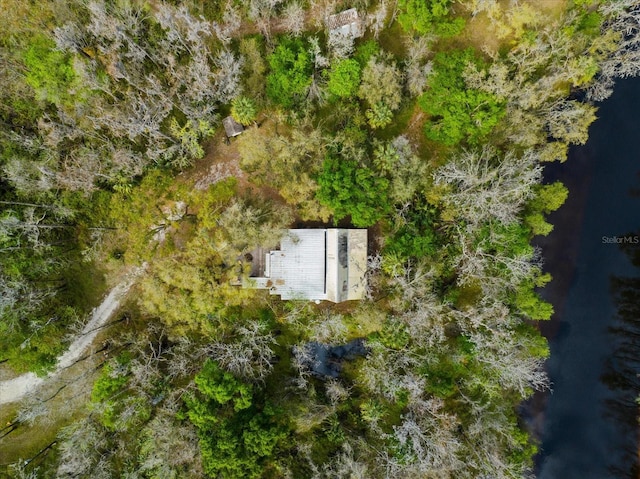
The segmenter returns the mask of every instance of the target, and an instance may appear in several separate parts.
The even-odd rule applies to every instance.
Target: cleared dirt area
[[[225,134],[221,129],[208,142],[205,149],[205,156],[194,164],[193,167],[179,175],[182,181],[188,184],[193,184],[193,187],[200,190],[205,190],[212,184],[230,177],[236,177],[241,183],[247,180],[239,165],[240,158],[236,142],[233,138],[229,142],[225,141]]]

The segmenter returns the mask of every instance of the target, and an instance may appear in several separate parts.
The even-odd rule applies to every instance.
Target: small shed
[[[232,116],[228,116],[223,119],[223,124],[227,138],[231,138],[240,135],[244,130],[244,126],[234,120]]]
[[[364,34],[361,21],[355,8],[352,8],[330,16],[329,15],[327,22],[327,27],[329,30],[330,35],[341,35],[347,37],[356,38],[360,37]]]

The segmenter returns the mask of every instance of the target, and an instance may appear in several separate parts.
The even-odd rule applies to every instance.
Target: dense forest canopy
[[[105,331],[102,351],[82,359],[94,363],[72,383],[90,392],[65,419],[53,419],[61,396],[32,394],[0,418],[9,424],[0,439],[7,477],[106,478],[526,478],[537,447],[517,416],[517,407],[535,391],[550,387],[542,366],[549,350],[534,321],[550,319],[554,308],[539,297],[537,290],[551,280],[530,240],[553,230],[545,216],[560,207],[569,193],[561,183],[541,184],[544,162],[565,161],[569,145],[584,143],[597,110],[593,102],[609,96],[615,78],[638,74],[640,9],[634,0],[499,1],[495,0],[189,0],[48,0],[36,2],[2,0],[0,123],[0,366],[7,377],[28,371],[46,374],[84,325],[100,294],[136,267],[145,265],[123,313]],[[366,301],[335,304],[282,301],[264,291],[237,287],[249,275],[251,254],[257,247],[274,248],[287,228],[337,225],[370,229]],[[335,377],[320,374],[312,367],[319,352],[360,340],[367,352],[338,360]],[[359,28],[344,33],[327,27],[330,16],[355,7]],[[230,114],[245,130],[227,141],[221,120]],[[7,445],[18,436],[21,447]]]

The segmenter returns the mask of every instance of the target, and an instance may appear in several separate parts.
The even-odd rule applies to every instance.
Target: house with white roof
[[[250,287],[269,290],[270,294],[278,295],[284,300],[303,300],[320,301],[325,300],[337,303],[344,301],[364,299],[366,288],[365,276],[367,263],[367,229],[346,229],[330,228],[328,229],[290,229],[281,241],[279,249],[264,252],[264,258],[259,258],[260,268],[259,275],[249,278],[247,286]]]

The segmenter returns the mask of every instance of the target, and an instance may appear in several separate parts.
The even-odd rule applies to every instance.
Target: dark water
[[[534,426],[541,439],[541,452],[536,461],[536,471],[538,479],[582,479],[637,478],[638,425],[636,421],[638,408],[634,401],[640,390],[640,280],[640,242],[640,83],[640,79],[620,81],[613,96],[600,106],[597,122],[592,126],[588,145],[572,149],[567,163],[550,167],[546,173],[547,181],[560,180],[570,188],[569,201],[549,219],[555,226],[554,232],[539,242],[546,260],[545,269],[555,277],[542,295],[554,304],[556,312],[552,320],[542,326],[543,334],[549,338],[551,353],[547,368],[553,384],[553,394],[536,396],[532,408],[541,411]]]
[[[340,375],[342,368],[342,363],[346,360],[353,360],[360,356],[364,356],[368,354],[368,350],[364,343],[364,339],[359,338],[342,345],[329,345],[317,342],[310,342],[305,345],[302,352],[298,354],[298,359],[313,375],[322,379],[332,378],[336,378]]]

